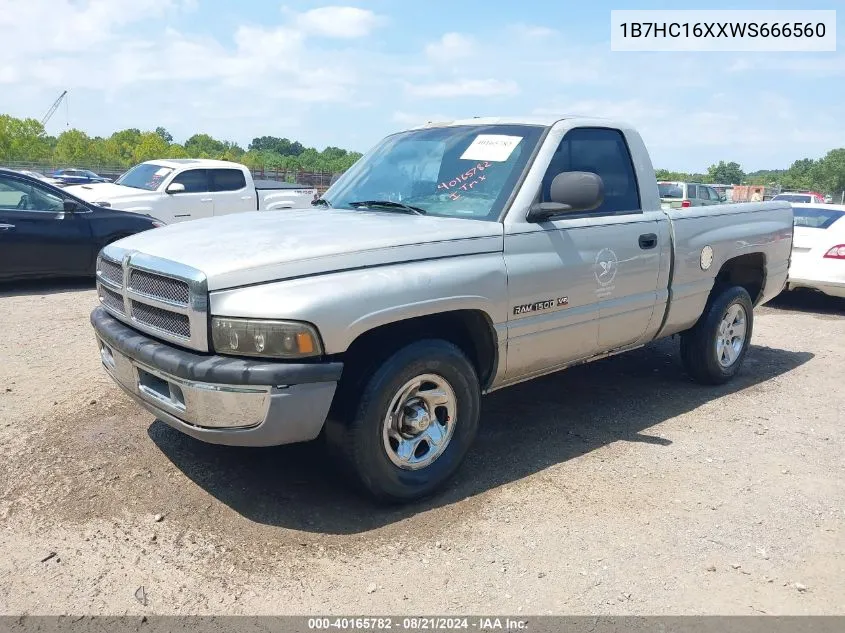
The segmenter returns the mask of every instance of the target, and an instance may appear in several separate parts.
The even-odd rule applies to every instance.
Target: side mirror
[[[172,183],[166,187],[166,192],[170,194],[179,193],[185,192],[185,185],[181,183]]]
[[[526,219],[530,222],[541,222],[559,214],[590,211],[599,207],[604,200],[603,182],[600,176],[591,172],[572,171],[558,174],[551,183],[550,194],[551,202],[533,204]]]
[[[63,211],[67,214],[71,214],[80,212],[84,210],[84,207],[78,202],[74,200],[70,199],[65,199],[63,203]]]

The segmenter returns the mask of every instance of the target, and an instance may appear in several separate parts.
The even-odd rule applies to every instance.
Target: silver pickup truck
[[[100,303],[91,316],[105,369],[130,396],[167,424],[204,442],[260,447],[324,438],[332,454],[375,499],[391,502],[409,501],[434,492],[457,470],[477,434],[482,394],[587,361],[636,348],[656,339],[680,333],[682,362],[692,379],[711,384],[726,382],[739,371],[751,340],[754,308],[780,293],[786,281],[793,233],[793,208],[783,201],[663,210],[651,161],[639,134],[626,125],[592,118],[525,119],[476,118],[424,126],[388,136],[340,178],[312,208],[280,214],[246,213],[174,225],[125,238],[104,248],[98,260],[97,283]]]

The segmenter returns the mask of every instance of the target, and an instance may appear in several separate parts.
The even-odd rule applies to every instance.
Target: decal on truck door
[[[595,293],[600,299],[611,295],[614,289],[613,282],[618,271],[619,262],[616,253],[611,249],[605,248],[597,253],[594,264],[594,272],[598,287]]]

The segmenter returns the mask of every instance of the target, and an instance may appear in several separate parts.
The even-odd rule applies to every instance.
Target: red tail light
[[[845,260],[845,244],[841,244],[830,248],[822,258],[827,258]]]
[[[681,204],[681,205],[682,208],[686,208],[691,207],[691,201],[689,200],[683,200]]]

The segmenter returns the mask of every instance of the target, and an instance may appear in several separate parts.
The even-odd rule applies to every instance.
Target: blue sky
[[[625,119],[639,127],[658,167],[700,171],[719,159],[739,161],[746,170],[786,167],[793,159],[822,156],[829,149],[845,146],[845,53],[842,23],[845,7],[841,1],[801,3],[777,1],[709,2],[701,8],[788,9],[836,9],[840,4],[838,53],[634,53],[610,51],[610,9],[677,9],[678,2],[603,0],[574,4],[554,0],[427,2],[388,0],[279,2],[267,0],[0,0],[0,32],[5,33],[0,59],[0,113],[40,118],[63,88],[70,96],[46,127],[54,135],[70,126],[101,136],[126,127],[152,129],[163,124],[179,142],[196,131],[246,144],[257,135],[285,136],[319,148],[332,145],[364,151],[387,133],[428,120],[483,115],[575,113]]]

